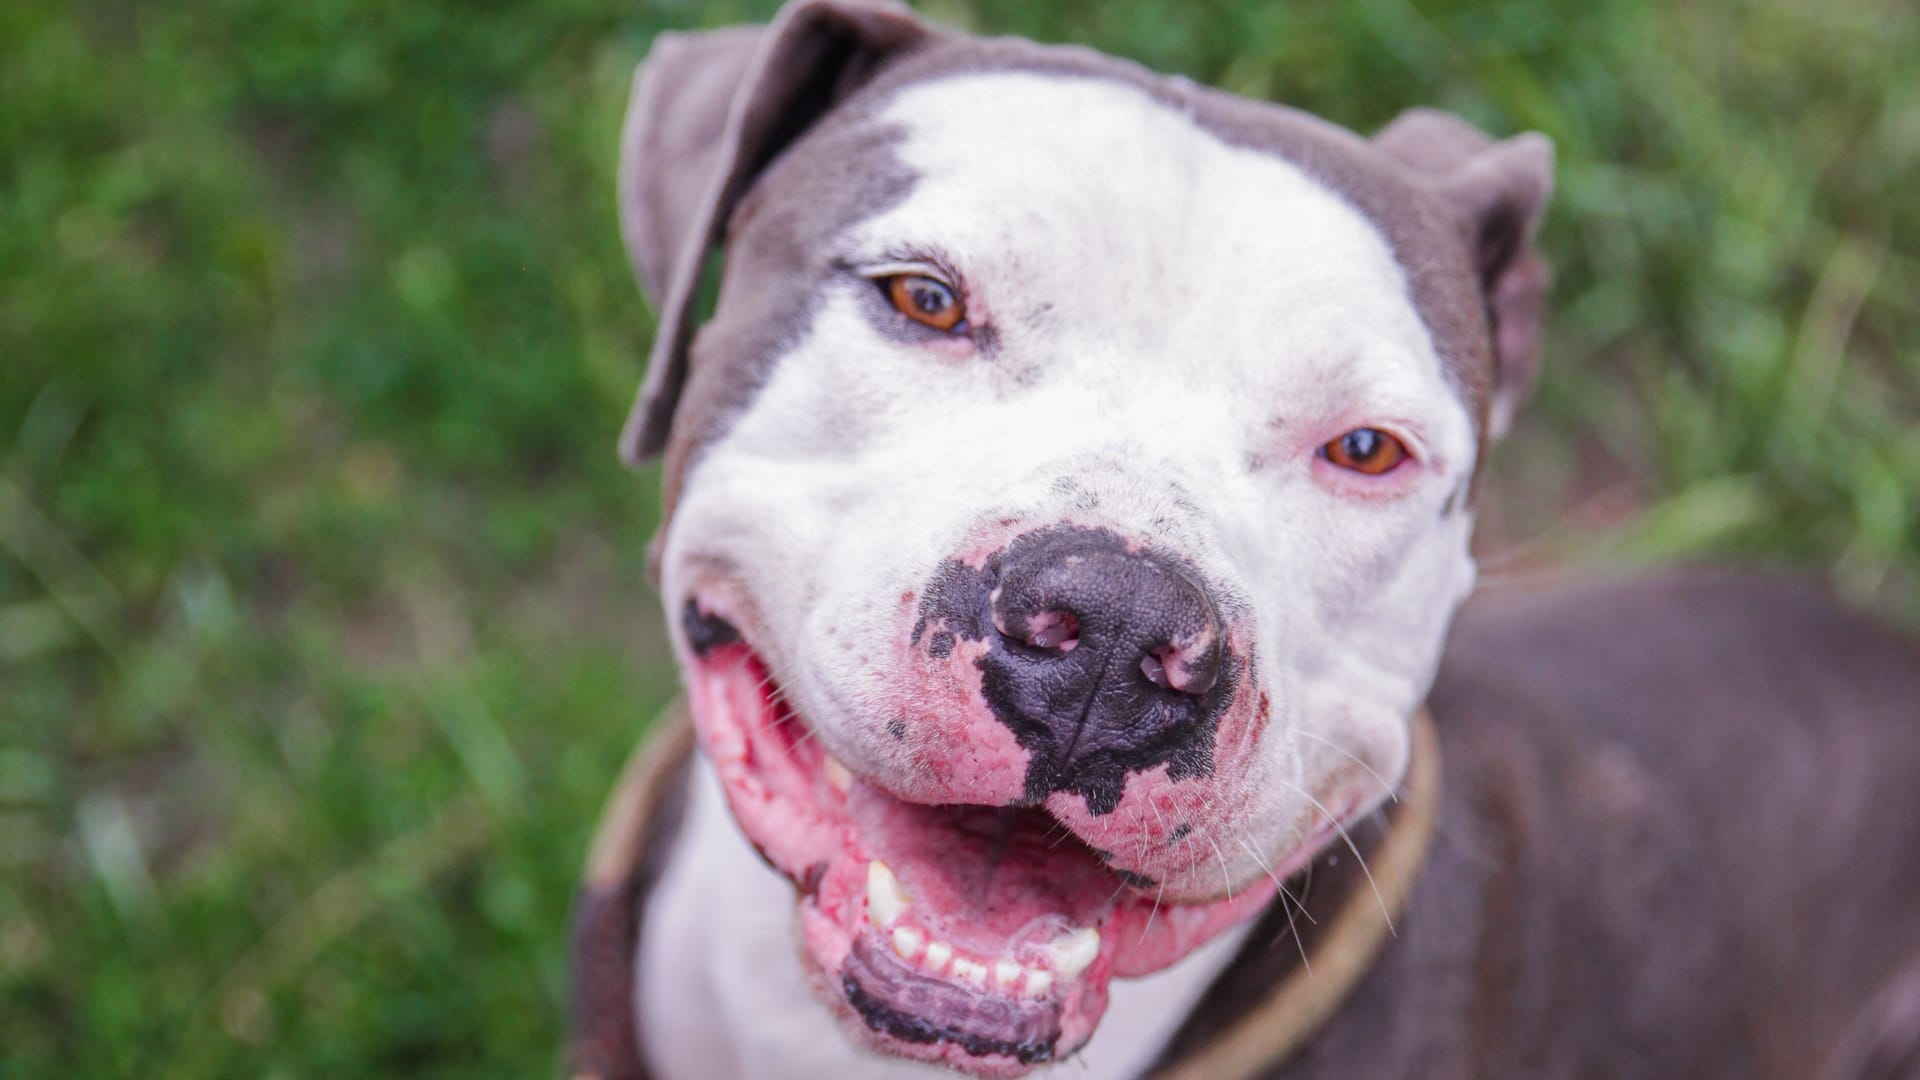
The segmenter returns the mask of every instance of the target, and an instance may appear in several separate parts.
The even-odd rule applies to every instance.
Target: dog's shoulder
[[[1528,1061],[1639,1063],[1621,1075],[1812,1075],[1848,1017],[1920,953],[1920,797],[1920,653],[1908,639],[1845,607],[1808,582],[1758,573],[1683,571],[1620,580],[1489,590],[1462,608],[1430,700],[1445,752],[1446,792],[1432,864],[1409,905],[1408,930],[1383,967],[1404,970],[1394,984],[1453,987],[1452,1007],[1431,999],[1424,1015],[1484,1033],[1473,1070],[1481,1074],[1558,1075],[1525,1067]],[[1319,1050],[1342,1043],[1337,1024]]]
[[[1556,814],[1591,862],[1618,867],[1645,862],[1649,843],[1666,843],[1698,865],[1719,865],[1794,889],[1833,873],[1859,880],[1864,861],[1920,873],[1920,803],[1911,786],[1920,769],[1920,650],[1913,641],[1840,603],[1815,583],[1763,572],[1685,571],[1483,594],[1461,609],[1430,699],[1452,771],[1474,770],[1468,785],[1529,800],[1538,787],[1539,812]],[[1609,821],[1631,830],[1619,852],[1604,847]]]
[[[1872,736],[1920,746],[1920,646],[1838,601],[1816,582],[1769,572],[1694,569],[1628,577],[1487,590],[1475,596],[1458,615],[1432,696],[1437,707],[1483,711],[1495,700],[1527,714],[1549,714],[1647,747],[1678,752],[1694,746],[1719,761],[1729,749],[1714,736],[1723,723],[1746,729],[1753,738],[1834,740]]]

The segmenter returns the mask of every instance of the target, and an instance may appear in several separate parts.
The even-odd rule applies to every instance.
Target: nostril
[[[1048,610],[1028,619],[1026,644],[1036,648],[1062,652],[1072,651],[1079,644],[1080,626],[1078,620],[1071,612]]]
[[[1142,659],[1140,666],[1142,672],[1149,682],[1164,689],[1174,689],[1166,668],[1165,648],[1152,651]]]
[[[1062,653],[1070,652],[1079,645],[1081,627],[1078,618],[1071,612],[1054,609],[1044,610],[1027,616],[1022,625],[1010,628],[996,606],[993,615],[994,626],[1002,636],[1034,649]]]
[[[1180,650],[1170,645],[1163,645],[1152,650],[1141,660],[1140,669],[1150,683],[1174,692],[1198,696],[1203,694],[1213,686],[1217,672],[1204,659],[1198,664],[1189,664]]]

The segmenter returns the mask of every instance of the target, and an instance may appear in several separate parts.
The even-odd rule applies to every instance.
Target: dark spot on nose
[[[977,570],[952,561],[925,591],[916,641],[936,622],[942,625],[929,648],[945,633],[988,642],[979,660],[985,702],[1030,754],[1024,797],[1037,803],[1058,790],[1082,794],[1092,814],[1108,814],[1118,805],[1127,775],[1165,764],[1174,779],[1210,772],[1216,723],[1232,696],[1234,663],[1225,646],[1222,619],[1198,574],[1185,562],[1102,529],[1062,525],[1024,533]]]
[[[956,642],[953,634],[945,631],[940,631],[934,634],[928,645],[929,654],[936,659],[945,659],[950,656],[955,646]]]

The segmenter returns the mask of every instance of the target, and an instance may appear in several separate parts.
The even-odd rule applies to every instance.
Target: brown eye
[[[948,333],[961,324],[965,316],[964,308],[952,287],[937,279],[925,275],[903,274],[889,277],[884,280],[885,291],[895,309],[917,323]]]
[[[1372,476],[1385,474],[1402,464],[1409,455],[1406,446],[1395,436],[1373,428],[1358,428],[1324,444],[1320,453],[1331,463],[1342,468]]]

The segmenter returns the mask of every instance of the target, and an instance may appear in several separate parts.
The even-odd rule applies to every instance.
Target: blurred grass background
[[[643,564],[658,478],[621,471],[611,449],[652,328],[618,248],[612,156],[630,72],[654,32],[765,18],[769,3],[567,0],[533,3],[27,0],[0,7],[0,1077],[527,1076],[558,1070],[566,907],[599,803],[638,731],[674,689]],[[1560,280],[1541,396],[1498,457],[1485,517],[1490,578],[1546,564],[1746,558],[1827,574],[1846,597],[1912,626],[1920,615],[1920,9],[1896,0],[1552,3],[1374,0],[1335,5],[1199,0],[934,0],[925,9],[947,23],[1095,46],[1370,130],[1414,102],[1452,107],[1497,133],[1535,127],[1560,145],[1560,190],[1543,242]]]

